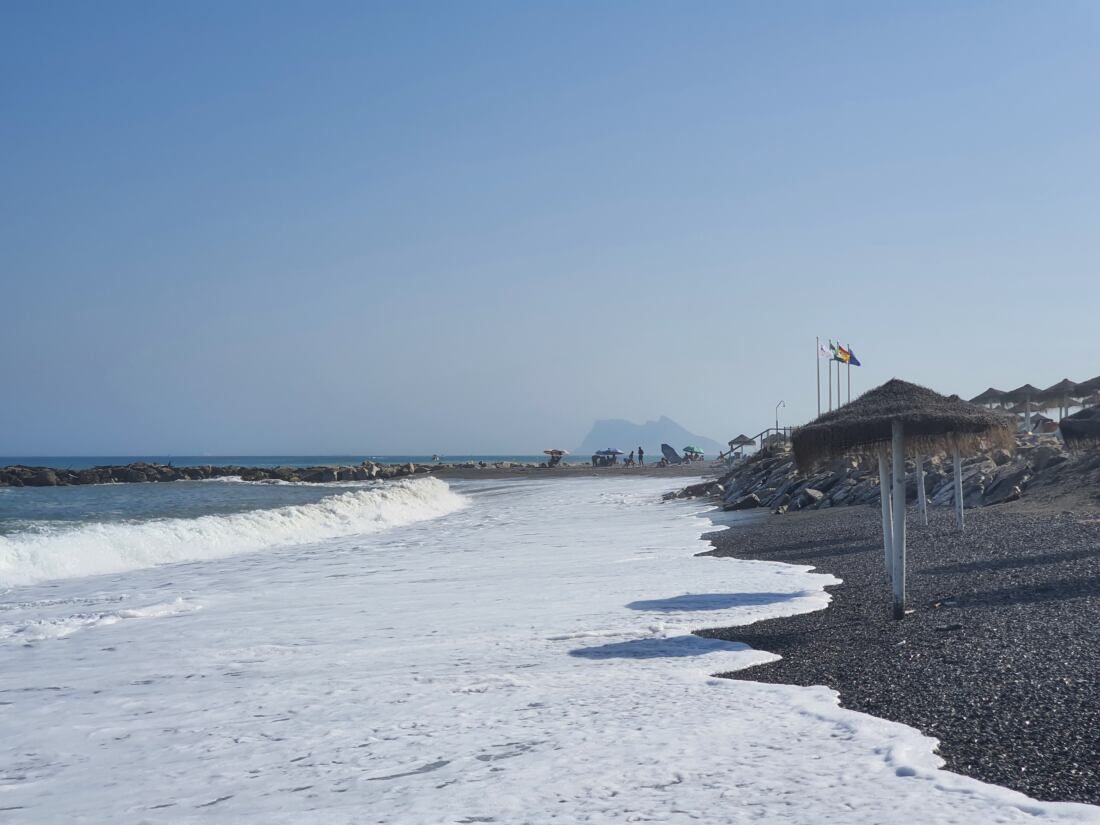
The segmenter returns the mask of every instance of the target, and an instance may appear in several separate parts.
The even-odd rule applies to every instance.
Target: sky
[[[197,2],[5,3],[0,16],[0,455],[519,453],[578,444],[595,418],[672,419],[719,442],[772,424],[799,424],[816,416],[815,337],[850,344],[865,366],[853,371],[853,396],[894,376],[960,395],[1100,375],[1100,99],[1100,5],[1087,2],[568,2]]]

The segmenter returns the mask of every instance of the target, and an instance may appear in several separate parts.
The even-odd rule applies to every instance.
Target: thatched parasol
[[[1035,401],[1039,401],[1043,399],[1043,391],[1030,384],[1026,384],[1006,393],[1003,399],[1006,402],[1024,403],[1030,408]],[[1026,414],[1026,425],[1029,432],[1032,427],[1030,409]]]
[[[1058,408],[1059,419],[1068,414],[1070,403],[1070,398],[1076,390],[1077,384],[1067,378],[1042,390],[1040,408],[1044,410]]]
[[[792,442],[796,462],[804,472],[825,461],[854,452],[876,452],[878,456],[886,569],[893,586],[895,619],[903,618],[905,610],[905,455],[913,455],[917,468],[917,489],[923,523],[927,524],[922,454],[943,451],[954,453],[955,501],[959,528],[963,527],[961,451],[971,452],[980,447],[1014,447],[1015,419],[898,379],[893,379],[839,409],[820,416],[809,424],[793,431]],[[887,443],[891,448],[891,462],[887,458]],[[886,480],[891,477],[892,491]]]
[[[1060,420],[1059,427],[1063,439],[1068,446],[1075,447],[1086,447],[1100,445],[1100,407],[1089,407]]]
[[[970,399],[970,403],[979,404],[987,404],[1001,401],[1006,392],[990,387],[974,398]]]
[[[730,442],[731,445],[736,446],[755,446],[755,440],[743,434],[740,434]]]
[[[1078,384],[1067,378],[1043,390],[1041,395],[1046,399],[1059,401],[1068,396],[1073,395],[1076,391]]]
[[[1095,393],[1100,392],[1100,376],[1099,376],[1077,384],[1075,389],[1076,397],[1088,397]]]
[[[801,470],[808,471],[819,464],[855,452],[875,453],[878,447],[892,443],[892,422],[899,421],[904,425],[906,450],[909,455],[952,451],[956,448],[968,452],[976,450],[982,444],[988,447],[1003,446],[1011,449],[1015,443],[1012,428],[1005,423],[1005,417],[963,401],[950,399],[925,387],[894,379],[858,397],[856,401],[821,416],[809,424],[795,430],[792,439],[794,455]]]

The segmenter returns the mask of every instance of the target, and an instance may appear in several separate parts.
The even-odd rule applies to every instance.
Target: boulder
[[[794,502],[797,506],[797,509],[804,509],[818,505],[825,498],[825,494],[821,491],[811,487],[807,487],[800,492]]]
[[[736,511],[757,508],[761,506],[761,500],[756,494],[749,494],[732,503],[724,505],[723,510],[728,511]]]
[[[684,498],[695,497],[706,495],[709,487],[711,486],[712,482],[702,482],[696,484],[690,485],[684,488],[680,493],[680,497]]]
[[[983,497],[983,505],[988,506],[1005,503],[1018,500],[1022,494],[1021,486],[1013,485],[1011,488],[1006,490],[1002,489],[995,497],[991,498],[988,494]]]
[[[1049,467],[1055,466],[1068,460],[1068,456],[1061,450],[1056,447],[1047,445],[1042,445],[1035,448],[1030,457],[1030,462],[1033,469],[1037,472]]]
[[[46,486],[57,486],[59,482],[57,475],[54,470],[43,468],[34,472],[23,479],[23,483],[27,486],[33,486],[37,487]]]

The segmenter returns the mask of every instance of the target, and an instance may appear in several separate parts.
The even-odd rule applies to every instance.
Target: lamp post
[[[775,428],[778,434],[779,429],[778,420],[778,410],[781,406],[785,408],[785,401],[781,400],[782,401],[778,402],[775,408]]]

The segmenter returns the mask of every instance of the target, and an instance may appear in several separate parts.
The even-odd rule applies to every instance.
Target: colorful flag
[[[858,367],[861,366],[861,362],[859,360],[855,355],[853,350],[849,347],[847,351],[849,355],[849,365]]]
[[[842,346],[838,344],[834,350],[834,359],[842,363],[848,363],[850,356],[849,352]]]

